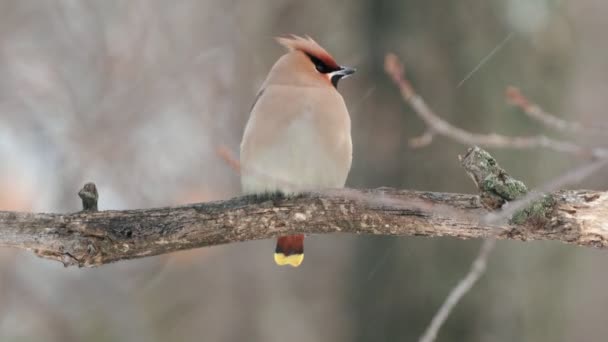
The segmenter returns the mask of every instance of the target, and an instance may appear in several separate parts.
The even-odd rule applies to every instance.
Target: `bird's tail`
[[[302,263],[304,256],[304,237],[303,233],[298,235],[282,236],[278,238],[275,251],[274,258],[277,265],[290,265],[293,267],[297,267]]]

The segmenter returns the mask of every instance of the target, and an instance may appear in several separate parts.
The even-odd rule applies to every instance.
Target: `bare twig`
[[[573,122],[564,120],[554,115],[543,110],[543,108],[538,105],[533,103],[524,96],[518,88],[511,86],[506,89],[505,95],[508,102],[513,105],[521,109],[525,114],[549,128],[559,131],[569,133],[583,133],[606,134],[608,127],[586,126],[578,122]]]
[[[410,147],[415,148],[420,148],[425,147],[430,144],[432,143],[435,133],[432,129],[427,129],[422,135],[410,139],[409,142]]]
[[[232,153],[226,146],[222,145],[216,148],[216,155],[229,166],[230,166],[233,171],[235,171],[239,175],[241,171],[241,167],[240,162]]]
[[[400,90],[403,98],[426,124],[429,130],[434,134],[440,134],[460,143],[468,145],[478,145],[486,147],[501,148],[526,149],[541,147],[560,152],[582,156],[588,156],[598,158],[608,156],[608,150],[601,148],[589,148],[583,147],[571,142],[555,140],[542,135],[532,136],[506,136],[493,133],[489,134],[481,134],[473,133],[452,125],[435,114],[426,103],[415,91],[412,85],[404,76],[404,68],[395,54],[388,54],[385,59],[385,69],[387,73],[393,80]],[[424,140],[429,140],[431,135]]]
[[[425,332],[418,341],[422,342],[433,342],[435,339],[441,327],[451,312],[454,307],[466,293],[468,293],[473,286],[485,271],[488,257],[495,246],[495,239],[491,238],[484,241],[477,256],[473,262],[469,271],[465,277],[453,288],[443,304],[433,318],[430,324]]]

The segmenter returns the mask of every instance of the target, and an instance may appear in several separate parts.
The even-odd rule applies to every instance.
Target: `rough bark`
[[[167,253],[179,250],[266,238],[296,233],[319,234],[338,232],[360,234],[433,237],[450,236],[465,239],[490,237],[497,232],[497,237],[524,240],[556,240],[573,244],[605,248],[608,244],[608,193],[582,190],[557,192],[551,195],[556,201],[545,221],[538,222],[531,220],[522,224],[486,225],[480,220],[486,212],[476,195],[408,191],[383,188],[371,190],[337,190],[323,194],[314,194],[292,198],[266,198],[242,197],[224,201],[165,208],[119,211],[86,212],[59,214],[0,212],[0,245],[32,250],[41,257],[62,261],[66,265],[95,266],[117,261]]]
[[[510,177],[487,152],[475,146],[460,157],[461,165],[477,186],[481,195],[407,191],[388,188],[370,189],[339,189],[287,198],[280,196],[248,196],[221,201],[166,208],[97,212],[98,193],[93,183],[86,184],[79,194],[83,201],[83,211],[71,214],[0,212],[0,246],[31,250],[41,257],[61,261],[65,265],[96,266],[117,261],[167,253],[180,250],[301,233],[310,234],[344,233],[377,235],[438,237],[449,236],[463,239],[492,237],[525,240],[555,240],[572,244],[603,248],[608,247],[608,193],[587,190],[563,191],[543,195],[504,220],[487,219],[488,210],[496,211],[527,194],[528,190],[523,183]]]

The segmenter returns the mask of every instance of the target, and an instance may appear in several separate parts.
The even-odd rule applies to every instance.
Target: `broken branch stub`
[[[78,194],[82,201],[83,211],[98,211],[98,192],[94,183],[90,182],[85,184],[83,188],[80,190]]]
[[[490,210],[495,210],[499,209],[506,203],[521,197],[528,192],[527,188],[524,183],[510,176],[505,170],[500,167],[495,159],[487,152],[476,146],[468,149],[466,154],[459,157],[462,166],[477,186],[480,193],[480,200],[483,206]]]

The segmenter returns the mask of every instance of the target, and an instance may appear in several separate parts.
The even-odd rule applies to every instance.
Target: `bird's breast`
[[[294,115],[294,108],[289,108],[289,102],[285,102],[284,110],[292,113],[281,116],[282,124],[274,123],[274,130],[270,130],[261,122],[267,113],[261,112],[263,106],[254,111],[246,129],[241,151],[241,178],[244,193],[258,193],[280,191],[288,194],[330,188],[343,187],[349,171],[352,157],[352,148],[350,132],[350,119],[344,106],[343,113],[326,113],[322,103],[311,100],[300,104]],[[258,136],[264,134],[272,136]]]

